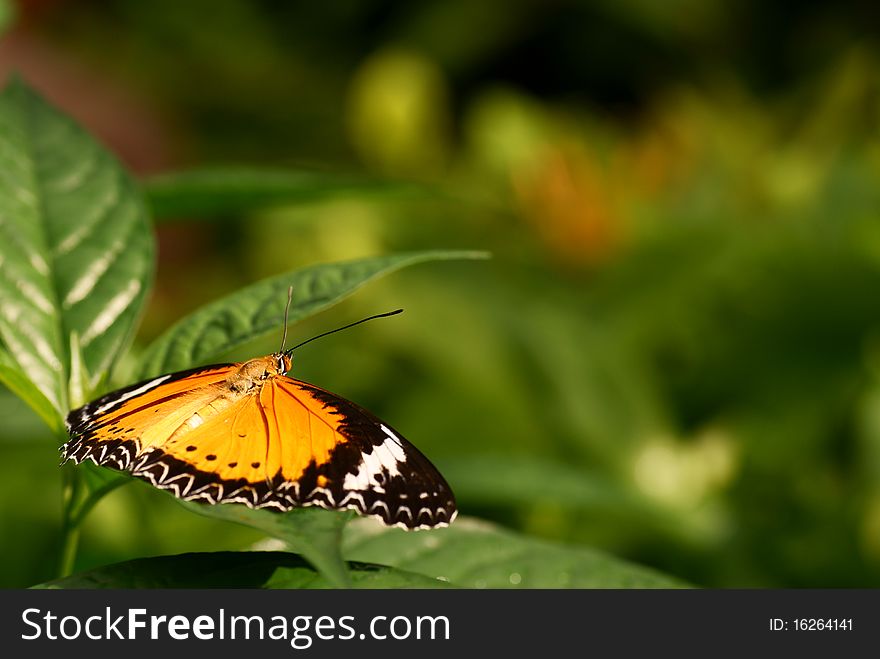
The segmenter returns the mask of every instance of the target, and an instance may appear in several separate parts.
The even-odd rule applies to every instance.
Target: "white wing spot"
[[[384,474],[389,479],[400,474],[398,464],[406,460],[406,456],[401,446],[394,441],[390,439],[375,447],[370,453],[364,452],[357,473],[347,473],[342,486],[347,490],[366,490],[371,489],[381,493],[382,484],[377,480],[377,475]]]
[[[386,435],[388,437],[400,447],[402,448],[402,440],[387,426],[383,424],[380,424],[380,427]]]
[[[373,448],[373,453],[387,472],[389,477],[397,476],[400,473],[398,467],[399,462],[405,461],[406,456],[398,445],[391,441],[387,440],[382,444]]]

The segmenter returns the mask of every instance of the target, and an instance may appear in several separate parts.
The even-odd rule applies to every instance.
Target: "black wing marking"
[[[307,500],[326,507],[354,509],[363,514],[380,517],[386,524],[400,526],[407,529],[424,529],[448,525],[457,515],[456,501],[450,486],[430,461],[412,444],[391,427],[360,406],[330,392],[305,382],[284,377],[285,383],[302,391],[323,403],[323,407],[339,417],[337,431],[350,440],[336,446],[325,463],[318,465],[313,462],[299,479],[299,492]]]

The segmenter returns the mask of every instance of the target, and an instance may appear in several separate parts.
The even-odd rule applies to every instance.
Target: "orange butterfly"
[[[288,376],[294,348],[283,350],[278,352],[241,363],[206,366],[154,378],[113,392],[69,413],[67,423],[70,439],[61,448],[64,460],[85,461],[127,472],[185,500],[211,503],[241,503],[249,507],[286,511],[296,507],[316,505],[327,509],[350,509],[406,529],[424,529],[448,525],[458,514],[452,490],[434,466],[395,430],[359,406],[325,390]]]

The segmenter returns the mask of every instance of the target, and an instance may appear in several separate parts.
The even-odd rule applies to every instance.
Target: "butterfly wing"
[[[231,395],[227,377],[241,365],[224,364],[163,376],[112,393],[70,413],[68,422],[71,438],[62,448],[64,459],[86,460],[128,472],[186,500],[202,500],[212,503],[242,503],[251,507],[285,511],[295,507],[315,505],[331,509],[350,509],[380,518],[387,524],[415,530],[447,525],[456,515],[455,501],[449,486],[432,464],[398,433],[361,407],[313,385],[280,375],[268,379],[251,395]]]
[[[457,515],[454,495],[444,478],[422,453],[392,428],[361,407],[341,397],[308,383],[284,376],[273,379],[274,405],[281,447],[285,457],[281,463],[305,467],[295,476],[301,504],[314,504],[329,508],[352,509],[366,515],[377,516],[387,524],[410,529],[422,529],[448,525]],[[288,452],[300,451],[306,445],[307,459],[286,460]],[[288,440],[296,436],[295,446]]]
[[[61,447],[63,459],[79,463],[85,460],[126,471],[132,470],[136,459],[152,446],[161,445],[165,438],[200,409],[222,384],[235,365],[219,364],[165,375],[112,392],[68,414],[66,421],[70,440]]]

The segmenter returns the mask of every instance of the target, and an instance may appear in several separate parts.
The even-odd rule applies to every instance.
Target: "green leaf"
[[[195,553],[137,559],[96,568],[35,586],[39,589],[164,588],[326,588],[334,586],[318,573],[302,558],[294,554],[282,552],[217,552],[213,553]],[[363,588],[429,588],[444,587],[443,582],[379,565],[352,563],[349,567],[353,586]]]
[[[71,339],[81,350],[81,373],[89,373],[91,389],[107,373],[131,336],[154,270],[154,243],[143,204],[130,178],[116,160],[70,119],[56,110],[16,79],[0,95],[0,303],[0,336],[12,359],[59,414],[64,415],[69,407],[85,401],[69,399],[70,353]]]
[[[291,550],[304,556],[323,576],[331,585],[347,588],[351,584],[340,549],[343,527],[354,513],[331,511],[313,507],[299,508],[281,514],[264,510],[256,510],[235,504],[210,505],[181,501],[186,508],[203,515],[218,518],[256,528],[275,538],[284,541]]]
[[[60,435],[64,429],[64,422],[60,413],[11,359],[5,350],[0,350],[0,381],[13,393],[31,407],[46,424],[54,434]]]
[[[351,587],[367,589],[431,589],[450,588],[451,586],[443,581],[406,571],[379,565],[352,562],[348,564]],[[265,585],[266,588],[281,589],[320,589],[334,587],[333,583],[311,569],[301,567],[293,568],[280,567]]]
[[[145,378],[202,364],[222,353],[273,330],[278,330],[282,326],[288,286],[293,286],[293,298],[288,319],[291,323],[314,314],[340,301],[371,280],[409,265],[436,260],[486,258],[483,252],[427,251],[376,257],[337,263],[311,266],[263,280],[204,306],[180,321],[154,341],[145,351],[142,358],[141,375]]]
[[[283,204],[307,202],[353,194],[395,193],[413,189],[415,184],[293,170],[257,168],[211,168],[158,175],[145,181],[143,187],[154,216],[160,218],[224,215]]]
[[[687,587],[684,583],[676,579],[589,548],[569,546],[522,536],[486,522],[459,517],[450,527],[414,534],[398,529],[381,526],[370,519],[360,519],[348,525],[345,533],[344,554],[348,559],[370,562],[378,560],[393,567],[448,581],[458,587],[495,588],[663,588]]]

